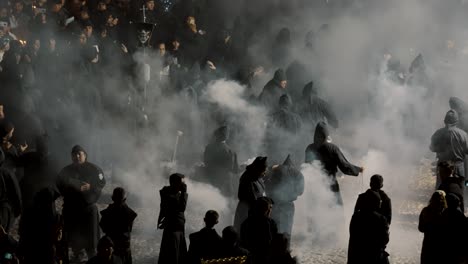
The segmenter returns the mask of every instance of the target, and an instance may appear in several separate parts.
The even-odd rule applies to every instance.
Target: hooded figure
[[[296,142],[302,126],[301,117],[292,111],[293,108],[291,99],[289,95],[285,94],[280,97],[279,102],[279,106],[276,111],[271,114],[267,126],[265,139],[266,149],[269,156],[273,163],[280,162],[281,157],[285,152],[294,153]]]
[[[338,171],[338,167],[345,175],[357,176],[363,169],[350,163],[345,157],[337,145],[332,144],[327,124],[323,122],[319,122],[316,127],[314,137],[314,143],[309,145],[306,149],[305,154],[305,163],[311,163],[315,161],[320,161],[324,171],[330,178],[330,190],[335,193],[338,205],[343,204],[336,175]]]
[[[304,193],[304,175],[295,167],[289,154],[282,165],[274,169],[266,184],[267,195],[275,202],[272,212],[272,217],[278,226],[279,233],[285,233],[291,236],[295,210],[294,201]]]
[[[426,72],[426,67],[422,54],[419,54],[412,62],[409,69],[409,75],[407,80],[407,84],[410,86],[420,86],[424,87],[429,90],[425,93],[428,98],[434,91],[433,92],[432,82],[429,78]]]
[[[245,171],[242,175],[240,179],[239,187],[238,192],[238,196],[239,202],[236,210],[234,222],[234,226],[240,233],[240,227],[244,220],[247,218],[249,211],[254,204],[257,199],[266,195],[265,191],[265,187],[263,179],[265,175],[267,167],[267,157],[257,157],[251,164],[247,166]]]
[[[459,178],[460,187],[464,189],[465,172],[464,165],[464,161],[468,152],[468,136],[466,132],[457,127],[459,120],[457,112],[453,110],[449,110],[444,118],[445,127],[438,129],[431,138],[430,150],[436,153],[438,161],[441,162],[445,161],[454,163],[454,176]],[[439,186],[440,180],[438,176],[437,186]]]
[[[81,249],[85,249],[89,259],[94,256],[98,241],[100,236],[99,223],[99,215],[96,203],[100,198],[102,189],[106,183],[102,169],[96,165],[87,161],[87,154],[81,146],[77,145],[72,148],[72,157],[73,163],[62,169],[58,176],[58,180],[57,185],[64,200],[63,209],[63,214],[65,227],[65,231],[69,239],[70,245],[76,258]]]
[[[384,250],[389,241],[389,226],[385,217],[378,212],[381,202],[380,195],[376,192],[370,191],[362,209],[353,214],[350,224],[350,234],[347,264],[384,264],[388,263],[388,253]]]
[[[267,83],[258,98],[261,104],[263,104],[268,110],[274,109],[279,99],[283,94],[288,94],[286,89],[287,85],[287,79],[286,75],[282,69],[278,69],[274,74],[274,78]]]
[[[222,194],[229,197],[233,197],[235,194],[235,182],[238,171],[237,156],[235,152],[233,152],[226,142],[229,136],[229,130],[227,126],[223,126],[214,131],[211,143],[206,146],[204,154],[204,161],[206,168],[205,174],[209,183],[221,190]]]
[[[21,214],[22,202],[20,188],[15,176],[12,172],[2,167],[0,167],[0,224],[5,230],[8,233],[13,226],[15,218]],[[0,165],[4,162],[5,157],[4,153],[0,148]]]
[[[339,123],[337,118],[330,105],[325,101],[318,96],[317,90],[314,86],[314,82],[310,82],[304,86],[302,94],[302,98],[299,102],[298,109],[300,115],[303,121],[306,126],[314,127],[320,122],[324,122],[328,124],[334,128],[338,128]]]
[[[276,38],[272,48],[272,52],[271,56],[273,64],[278,66],[281,65],[286,65],[287,63],[290,58],[291,40],[291,34],[289,29],[287,28],[282,28],[279,32]]]

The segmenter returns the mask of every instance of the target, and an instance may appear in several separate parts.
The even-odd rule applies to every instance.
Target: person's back
[[[190,240],[190,244],[188,252],[189,263],[197,264],[201,263],[201,259],[207,260],[216,258],[219,253],[221,238],[213,227],[218,223],[219,214],[216,211],[210,210],[205,215],[204,221],[206,226],[199,231],[189,235]]]
[[[464,260],[466,256],[465,249],[465,238],[467,234],[467,219],[459,208],[460,204],[460,200],[458,196],[450,193],[446,197],[448,208],[441,214],[441,229],[440,231],[442,244],[441,245],[441,256],[443,261],[448,264],[455,263],[465,263]]]
[[[257,200],[254,207],[249,214],[249,217],[241,224],[241,240],[242,244],[252,255],[254,263],[264,263],[266,260],[270,252],[270,246],[274,236],[278,233],[278,229],[274,220],[270,218],[272,206],[271,202],[269,198],[262,197]]]
[[[431,138],[431,143],[430,147],[431,151],[436,153],[439,162],[449,161],[454,163],[455,167],[455,175],[461,179],[465,177],[464,165],[463,163],[468,152],[468,136],[465,131],[457,127],[459,120],[457,112],[453,110],[449,110],[446,115],[445,120],[444,118],[445,127],[441,128],[435,132]]]
[[[131,263],[132,256],[131,255],[131,249],[130,245],[131,235],[134,219],[138,216],[126,203],[126,194],[124,189],[119,187],[114,189],[112,197],[114,203],[110,205],[105,210],[101,211],[101,217],[100,226],[104,233],[111,238],[114,243],[115,250],[115,254],[121,258],[124,264]]]
[[[385,247],[389,241],[389,227],[385,217],[377,212],[380,206],[380,198],[377,193],[371,191],[363,209],[358,211],[353,214],[350,224],[350,235],[348,253],[348,264],[352,264],[356,263],[363,264],[373,264],[386,263],[388,255],[385,251]]]
[[[441,217],[442,213],[446,208],[447,206],[445,198],[445,192],[439,190],[434,192],[430,200],[429,205],[422,210],[419,217],[418,230],[424,234],[424,236],[421,253],[421,264],[431,264],[442,263],[439,260],[439,253],[441,237],[440,238],[441,224]]]
[[[369,196],[368,192],[372,191],[377,192],[381,199],[381,204],[380,208],[378,212],[385,217],[389,225],[391,224],[392,214],[391,200],[387,194],[381,189],[383,186],[383,176],[376,174],[371,177],[370,186],[371,188],[364,193],[359,195],[354,210],[355,212],[361,210],[365,203],[365,199]]]

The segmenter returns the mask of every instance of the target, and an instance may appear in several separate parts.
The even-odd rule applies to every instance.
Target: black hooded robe
[[[238,191],[238,196],[239,202],[236,211],[234,221],[234,227],[236,231],[240,232],[241,225],[245,219],[247,219],[250,209],[258,198],[266,196],[265,190],[265,186],[263,180],[259,174],[262,173],[262,167],[266,168],[266,157],[257,157],[253,163],[247,166],[246,171],[242,175],[240,179]]]
[[[304,123],[313,128],[320,122],[324,122],[334,128],[338,128],[339,122],[337,118],[330,105],[324,100],[317,95],[317,91],[313,86],[313,82],[310,82],[304,87],[301,100],[299,102],[298,111]]]
[[[63,214],[65,227],[65,231],[69,238],[70,246],[74,249],[86,249],[88,253],[94,253],[100,236],[99,221],[99,214],[96,203],[100,197],[102,189],[106,183],[102,170],[97,166],[89,162],[81,164],[72,164],[67,166],[59,173],[58,180],[58,186],[60,193],[64,196]],[[84,182],[89,183],[91,187],[88,191],[81,192],[80,189]]]
[[[287,90],[282,88],[280,85],[280,81],[286,80],[286,75],[282,69],[278,69],[274,74],[274,78],[267,83],[264,87],[263,91],[261,93],[258,97],[259,102],[263,105],[268,109],[274,109],[276,106],[279,99],[282,95],[287,93]]]
[[[294,202],[304,191],[304,175],[297,169],[296,169],[289,155],[288,156],[284,163],[274,170],[270,178],[266,183],[267,194],[274,202],[272,214],[272,219],[277,223],[278,227],[279,233],[287,233],[290,237],[292,234],[292,229],[294,221],[294,217],[295,209]]]
[[[323,167],[324,171],[330,178],[331,185],[330,186],[331,191],[336,195],[337,202],[340,206],[343,204],[338,183],[336,176],[338,169],[346,175],[354,176],[358,176],[361,171],[361,168],[350,163],[345,157],[339,148],[339,147],[327,141],[329,134],[327,123],[320,122],[316,127],[314,138],[314,143],[310,145],[306,148],[305,155],[305,163],[311,163],[317,160],[320,161]]]
[[[279,104],[279,108],[271,114],[267,126],[265,138],[266,150],[269,158],[272,162],[272,164],[276,164],[280,162],[285,153],[290,153],[295,154],[297,139],[302,127],[302,122],[300,116],[292,111],[292,102],[289,95],[287,94],[280,97]]]
[[[232,151],[225,141],[228,139],[227,132],[227,127],[223,126],[215,131],[214,133],[212,142],[206,146],[204,154],[204,161],[206,168],[205,172],[208,178],[209,183],[213,185],[219,189],[223,195],[230,197],[235,196],[235,180],[237,180],[236,174],[238,170],[237,157],[236,153]]]

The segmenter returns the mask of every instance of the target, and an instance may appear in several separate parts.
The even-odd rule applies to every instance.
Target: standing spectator
[[[187,187],[184,181],[185,176],[178,173],[170,175],[170,186],[163,187],[160,191],[161,202],[160,207],[160,211],[158,219],[158,228],[164,230],[161,245],[158,264],[181,264],[186,262],[187,247],[185,237],[185,211],[188,199]]]
[[[388,264],[388,254],[385,249],[389,241],[389,227],[386,218],[379,213],[381,201],[378,192],[369,192],[361,209],[353,214],[350,224],[350,235],[348,251],[348,264]]]
[[[432,264],[441,263],[439,260],[439,251],[441,240],[440,241],[441,220],[441,216],[443,212],[447,207],[445,196],[445,192],[441,191],[437,191],[433,193],[433,194],[427,207],[423,208],[419,217],[419,223],[418,228],[420,232],[424,233],[424,236],[421,253],[421,264]]]
[[[112,199],[114,203],[109,205],[107,209],[101,211],[101,217],[100,226],[103,231],[114,243],[115,255],[121,258],[123,264],[132,264],[131,243],[131,234],[133,226],[133,223],[137,215],[126,203],[126,192],[122,187],[118,187],[113,190]]]
[[[96,203],[100,198],[102,189],[106,183],[102,170],[96,165],[87,161],[87,154],[81,146],[77,145],[72,148],[72,159],[73,163],[62,169],[58,176],[58,187],[64,199],[63,210],[64,223],[66,233],[75,257],[82,262],[84,258],[83,254],[80,254],[82,249],[85,249],[89,259],[94,256],[100,234],[99,229],[99,215]]]
[[[382,190],[383,186],[383,176],[376,174],[371,177],[370,182],[370,188],[364,193],[359,195],[354,210],[355,212],[361,210],[365,203],[368,196],[368,192],[373,191],[378,193],[381,199],[381,206],[379,212],[381,215],[385,216],[389,225],[390,225],[392,217],[392,213],[391,200],[386,193]]]
[[[194,264],[200,264],[202,259],[207,260],[216,258],[217,254],[219,254],[219,250],[221,242],[221,238],[214,228],[214,226],[218,223],[219,215],[216,211],[210,210],[206,212],[204,219],[205,227],[199,231],[190,235],[190,244],[188,252],[189,263]]]
[[[448,193],[446,198],[447,202],[447,209],[442,212],[440,230],[441,237],[439,245],[441,247],[437,251],[440,262],[438,263],[459,264],[466,263],[467,254],[465,248],[465,239],[467,235],[467,220],[460,208],[460,198],[456,195],[452,193]]]
[[[257,199],[246,220],[242,223],[241,230],[241,243],[251,254],[254,264],[262,264],[267,262],[268,257],[271,253],[271,244],[275,235],[279,232],[275,221],[271,219],[272,205],[272,200],[266,197],[262,197]]]

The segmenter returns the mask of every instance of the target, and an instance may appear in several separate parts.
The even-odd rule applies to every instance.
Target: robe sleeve
[[[334,152],[335,160],[339,168],[344,174],[352,176],[358,176],[361,170],[361,168],[350,163],[345,157],[339,148],[335,146],[334,148]]]

